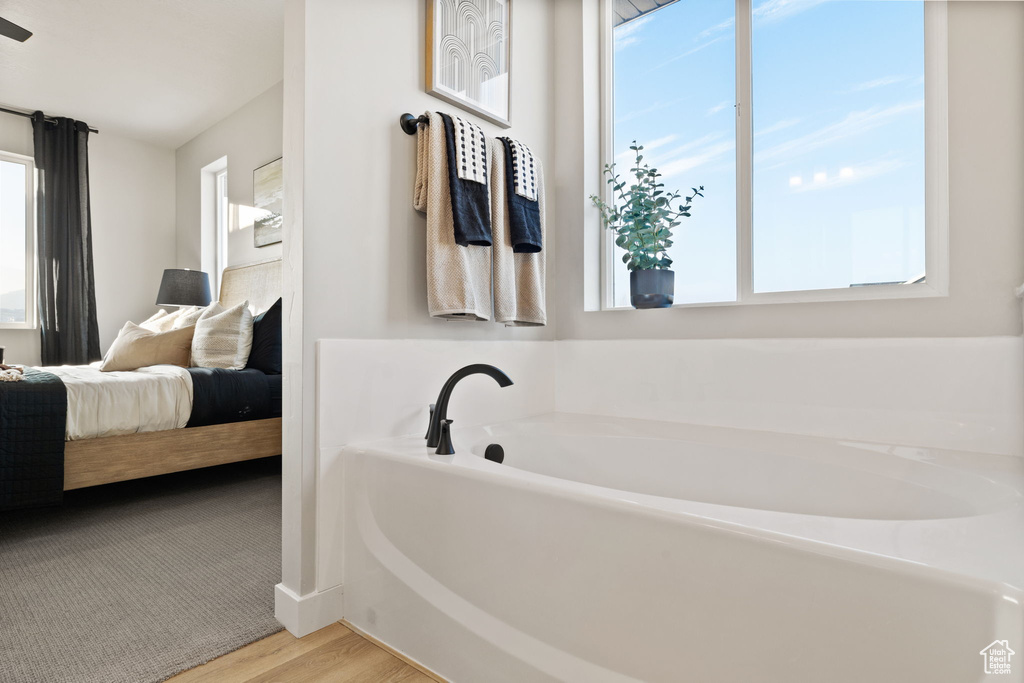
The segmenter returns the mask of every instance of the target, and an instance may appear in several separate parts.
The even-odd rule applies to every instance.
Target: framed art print
[[[283,177],[282,172],[282,158],[255,169],[253,173],[253,192],[256,215],[254,222],[254,246],[258,248],[282,242]]]
[[[426,61],[426,92],[505,128],[509,127],[510,61],[510,0],[427,0]]]

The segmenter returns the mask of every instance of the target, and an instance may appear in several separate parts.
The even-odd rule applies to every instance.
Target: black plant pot
[[[638,309],[659,308],[672,307],[674,299],[674,271],[666,269],[648,269],[630,271],[631,304]]]

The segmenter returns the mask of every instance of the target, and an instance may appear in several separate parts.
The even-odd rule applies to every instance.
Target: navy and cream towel
[[[514,253],[536,253],[542,251],[542,235],[540,211],[538,201],[538,187],[539,181],[537,164],[532,153],[528,147],[520,142],[509,138],[498,138],[504,147],[506,187],[511,240]]]
[[[493,139],[491,147],[491,209],[494,246],[492,252],[494,315],[497,322],[510,326],[534,326],[546,324],[545,252],[540,250],[545,231],[544,215],[545,197],[542,165],[538,158],[533,165],[533,189],[535,198],[538,234],[531,241],[537,248],[531,251],[513,250],[513,213],[519,213],[521,229],[525,197],[516,194],[513,182],[505,176],[512,176],[512,165],[507,162],[507,148],[501,139]],[[519,174],[521,178],[529,179],[531,174]],[[529,187],[522,187],[522,191],[528,191]]]
[[[444,119],[438,112],[427,112],[428,125],[419,124],[417,138],[417,169],[413,202],[414,208],[426,213],[426,277],[428,310],[432,317],[453,321],[488,320],[492,317],[492,246],[461,246],[455,242],[454,216]]]
[[[461,246],[491,246],[492,242],[488,172],[487,164],[488,148],[486,137],[481,128],[456,116],[439,113],[444,122],[449,183],[453,217],[455,243]]]

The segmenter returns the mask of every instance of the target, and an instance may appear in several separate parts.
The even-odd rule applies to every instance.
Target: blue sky
[[[909,280],[924,270],[924,157],[923,6],[922,1],[883,2],[859,0],[755,0],[753,37],[754,207],[754,288],[759,291],[847,287],[853,284]],[[677,303],[735,299],[735,3],[731,0],[683,0],[615,30],[615,144],[620,170],[628,169],[630,143],[634,138],[646,147],[644,158],[663,172],[668,189],[705,185],[706,197],[694,205],[693,217],[678,229],[673,250]],[[628,285],[616,285],[616,304],[628,305]],[[615,282],[625,283],[623,266]]]

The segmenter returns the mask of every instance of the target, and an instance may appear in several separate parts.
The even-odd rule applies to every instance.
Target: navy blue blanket
[[[280,376],[272,377],[257,369],[236,370],[209,368],[188,368],[193,384],[193,408],[187,427],[195,427],[269,418],[280,416],[280,399],[274,400],[274,388],[271,380],[276,379],[277,396],[280,396]]]
[[[25,507],[61,504],[63,498],[64,452],[67,408],[66,387],[56,375],[26,367],[24,379],[18,382],[0,382],[0,511]]]

